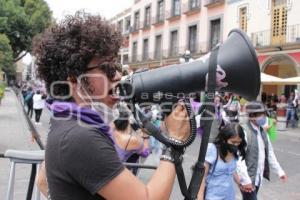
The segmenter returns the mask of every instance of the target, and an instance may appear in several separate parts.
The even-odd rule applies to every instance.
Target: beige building
[[[257,50],[258,56],[262,71],[268,74],[282,78],[288,78],[298,76],[300,76],[300,17],[299,19],[300,4],[300,0],[227,0],[225,19],[226,21],[225,32],[227,32],[234,27],[238,27],[244,30],[248,34]],[[283,93],[287,96],[298,86],[294,85],[284,85],[280,86],[272,85],[264,85],[262,88],[262,92],[269,94],[281,94]]]
[[[109,20],[117,26],[118,30],[122,33],[123,37],[123,44],[121,50],[120,48],[119,57],[119,62],[124,65],[127,65],[129,62],[129,37],[131,30],[131,8],[128,8],[111,19]]]
[[[225,4],[225,0],[165,0],[136,0],[129,13],[125,15],[120,14],[115,17],[113,21],[118,24],[129,22],[128,16],[130,16],[130,30],[128,47],[129,57],[129,65],[133,68],[146,67],[151,68],[178,63],[180,58],[186,50],[190,51],[194,57],[198,57],[208,51],[223,39],[223,24],[224,18],[223,14]],[[122,58],[119,60],[127,60],[127,56],[126,59]],[[123,19],[128,19],[127,21]]]
[[[16,64],[16,81],[17,83],[26,80],[27,68],[25,64],[22,60],[23,59],[19,60]]]
[[[120,51],[120,59],[124,63],[128,63],[134,69],[143,67],[152,68],[178,63],[180,58],[186,50],[189,50],[194,58],[201,56],[209,51],[214,46],[225,39],[231,29],[238,28],[246,32],[251,39],[258,52],[258,58],[263,72],[283,78],[300,76],[300,20],[299,16],[300,6],[300,0],[184,0],[136,0],[131,8],[116,16],[114,22],[127,29],[123,33],[126,39],[126,47]],[[296,88],[295,84],[290,86],[263,86],[262,91],[269,93],[284,93],[287,95]]]

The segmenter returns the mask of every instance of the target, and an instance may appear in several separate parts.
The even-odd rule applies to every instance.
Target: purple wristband
[[[144,158],[148,157],[150,153],[150,149],[149,148],[145,148],[139,155],[143,157]]]

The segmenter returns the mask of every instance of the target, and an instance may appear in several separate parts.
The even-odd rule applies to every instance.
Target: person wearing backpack
[[[208,144],[208,147],[205,160],[205,172],[200,189],[198,193],[198,200],[213,200],[217,199],[228,200],[234,200],[235,198],[234,181],[239,185],[239,178],[236,171],[238,158],[240,157],[244,160],[245,156],[246,142],[244,138],[244,132],[241,126],[237,123],[233,122],[233,123],[228,124],[221,128],[214,142]]]

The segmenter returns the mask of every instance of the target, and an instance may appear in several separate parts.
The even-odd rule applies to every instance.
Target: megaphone
[[[206,90],[207,84],[207,77],[209,65],[210,52],[208,54],[192,62],[168,66],[133,74],[130,78],[121,84],[122,86],[121,95],[125,95],[127,99],[131,99],[132,101],[137,103],[150,102],[156,103],[160,102],[168,96],[173,97],[179,94],[185,94],[197,92]],[[227,39],[220,45],[217,60],[217,67],[216,80],[217,90],[220,91],[232,92],[241,96],[248,100],[255,100],[258,94],[260,87],[260,69],[259,64],[255,50],[247,35],[238,29],[233,29],[229,34]]]
[[[172,146],[175,149],[181,149],[192,143],[196,136],[196,126],[195,117],[191,115],[190,107],[186,104],[187,111],[190,117],[191,134],[186,141],[178,141],[173,138],[169,138],[167,134],[163,134],[161,130],[153,125],[137,104],[148,103],[160,103],[166,101],[169,96],[172,103],[175,99],[179,99],[181,94],[188,94],[206,90],[208,93],[208,102],[213,102],[214,90],[232,92],[242,96],[248,100],[253,100],[257,97],[260,87],[260,69],[255,50],[246,34],[239,30],[235,29],[229,33],[228,37],[224,43],[220,45],[210,53],[192,62],[163,67],[134,74],[120,84],[120,95],[132,103],[136,104],[137,115],[143,126],[144,130],[146,130],[158,140],[168,146]],[[195,199],[199,190],[204,172],[204,161],[212,122],[211,117],[205,125],[200,148],[199,155],[189,188],[187,190],[183,173],[178,156],[175,167],[177,175],[181,177],[179,181],[180,187],[186,199]],[[210,105],[206,109],[212,113],[214,105]],[[216,76],[213,75],[216,71]],[[216,84],[213,83],[216,79]]]

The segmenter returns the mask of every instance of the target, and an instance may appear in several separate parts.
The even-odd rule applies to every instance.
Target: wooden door
[[[286,42],[286,38],[287,20],[287,13],[286,0],[273,0],[272,9],[272,21],[271,40],[271,44],[274,45],[279,46],[285,43]]]

